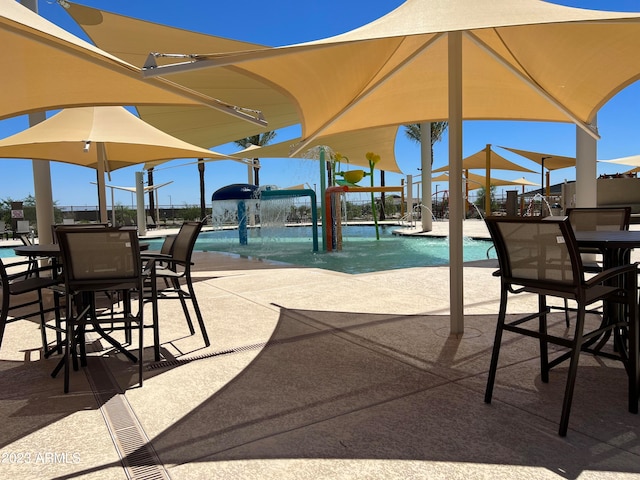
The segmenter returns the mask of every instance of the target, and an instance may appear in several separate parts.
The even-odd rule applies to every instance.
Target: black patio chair
[[[487,217],[485,221],[495,245],[499,263],[499,272],[501,287],[500,306],[493,350],[484,401],[490,404],[497,370],[503,330],[539,339],[541,378],[544,383],[549,382],[549,370],[569,359],[568,371],[558,435],[566,436],[580,353],[585,351],[622,360],[629,376],[629,410],[638,413],[638,305],[636,294],[638,269],[636,264],[628,264],[605,270],[586,280],[574,232],[567,218],[558,219]],[[547,296],[573,300],[577,305],[577,315],[573,335],[563,336],[550,334],[547,329],[547,315],[550,311],[546,302]],[[524,292],[538,294],[538,312],[522,316],[513,321],[506,322],[507,301],[510,295]],[[587,307],[601,301],[624,304],[620,317],[603,317],[603,322],[595,329],[585,332],[585,316]],[[612,331],[617,351],[612,353],[600,351],[602,344],[593,347],[607,331]],[[554,344],[565,348],[553,360],[549,361],[548,344]],[[527,327],[527,322],[538,319],[538,328]]]
[[[574,232],[587,231],[610,231],[629,230],[631,207],[576,207],[574,208],[568,208],[566,212]],[[579,247],[583,265],[583,270],[588,273],[600,273],[603,269],[603,252],[597,248]],[[564,303],[565,317],[565,321],[568,328],[570,325],[569,312],[573,310],[568,306],[568,300],[565,299]]]
[[[64,390],[66,394],[69,390],[69,363],[72,358],[77,369],[76,359],[79,354],[82,364],[86,366],[85,335],[86,330],[93,330],[132,361],[138,363],[139,386],[143,384],[142,358],[143,354],[143,277],[139,243],[136,230],[127,229],[101,228],[79,228],[65,227],[56,230],[62,258],[66,307],[65,325],[66,329],[64,355],[63,359],[51,375],[56,376],[60,369],[64,366]],[[118,291],[124,300],[122,311],[116,312],[110,307],[107,313],[98,312],[95,301],[97,293],[109,293]],[[110,335],[113,331],[123,330],[129,340],[133,325],[138,327],[137,357],[131,353]]]
[[[202,222],[193,221],[183,223],[178,233],[173,238],[166,238],[160,253],[148,252],[143,252],[142,259],[147,262],[145,270],[146,274],[148,299],[153,303],[154,318],[153,327],[154,332],[155,358],[159,361],[158,312],[158,301],[168,299],[179,299],[191,334],[196,334],[186,300],[190,299],[206,346],[210,346],[210,342],[199,305],[194,291],[191,273],[193,248],[203,225]],[[164,282],[164,286],[159,285],[160,280]]]
[[[20,320],[30,319],[35,317],[39,318],[42,344],[44,355],[48,356],[53,349],[49,348],[46,332],[48,328],[57,328],[54,326],[48,327],[46,314],[54,312],[56,320],[56,325],[59,325],[59,305],[54,297],[54,307],[46,307],[44,303],[43,290],[56,285],[60,283],[61,279],[55,277],[52,266],[34,267],[32,259],[24,260],[5,265],[0,257],[0,280],[2,291],[2,298],[0,306],[0,347],[1,347],[5,329],[7,324]]]

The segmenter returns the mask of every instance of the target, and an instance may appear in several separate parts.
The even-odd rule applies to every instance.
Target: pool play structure
[[[316,193],[310,189],[277,189],[270,187],[261,188],[257,186],[249,184],[232,184],[221,188],[212,194],[212,217],[215,217],[217,210],[221,210],[217,206],[224,208],[231,204],[236,206],[236,211],[238,222],[238,228],[239,240],[241,245],[247,245],[248,241],[248,227],[249,217],[248,204],[252,204],[256,206],[256,210],[260,210],[260,206],[263,202],[304,197],[309,197],[312,211],[313,251],[318,252],[317,214]]]
[[[320,146],[318,158],[320,167],[320,200],[321,206],[320,225],[322,232],[322,251],[341,251],[343,243],[342,234],[342,197],[350,193],[370,193],[372,214],[376,232],[376,239],[379,240],[379,230],[374,193],[398,192],[402,198],[401,205],[404,205],[404,186],[374,186],[373,177],[376,163],[380,160],[380,156],[368,151],[366,157],[369,163],[369,171],[355,169],[343,171],[340,167],[342,161],[350,162],[347,158],[338,153],[330,153],[330,162],[326,161],[325,147]],[[312,189],[280,189],[274,186],[259,187],[248,183],[226,185],[212,194],[212,219],[223,218],[228,222],[236,219],[240,245],[248,245],[248,229],[253,226],[255,218],[259,214],[261,229],[265,225],[263,213],[270,201],[305,197],[309,197],[312,211],[313,239],[313,251],[318,252],[318,237],[317,233],[318,221],[316,194]],[[368,176],[371,182],[371,186],[361,186],[356,184]],[[327,187],[327,176],[331,184]],[[329,167],[330,175],[326,175]]]

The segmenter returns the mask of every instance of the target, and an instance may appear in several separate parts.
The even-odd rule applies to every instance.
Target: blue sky
[[[402,4],[403,0],[309,0],[292,4],[291,0],[237,0],[233,2],[211,2],[199,0],[168,1],[164,0],[83,0],[78,3],[149,21],[234,39],[276,46],[317,39],[345,32],[374,20]],[[472,121],[464,123],[463,156],[471,155],[489,144],[575,157],[575,125],[534,122],[510,122]],[[607,103],[598,114],[598,126],[602,138],[598,144],[598,158],[602,160],[640,154],[640,85],[636,83],[628,87]],[[96,205],[95,170],[52,162],[51,169],[54,202],[63,206],[91,206]],[[199,188],[197,168],[193,160],[175,160],[155,170],[154,183],[174,182],[159,190],[159,204],[166,205],[199,204]],[[261,159],[260,183],[284,187],[300,184],[319,184],[319,174],[316,162],[287,159]],[[0,160],[0,199],[21,200],[34,192],[31,160]],[[233,183],[247,182],[247,168],[234,162],[208,162],[206,170],[207,199],[220,187]],[[419,146],[406,140],[401,129],[396,146],[396,161],[405,174],[419,175],[420,155]],[[553,3],[585,8],[640,12],[640,2],[628,0],[558,0]],[[82,32],[64,10],[52,0],[39,0],[39,14],[84,39]],[[26,116],[0,121],[0,139],[29,127]],[[111,185],[133,186],[135,173],[142,167],[129,167],[112,173]],[[448,164],[447,137],[434,147],[434,168]],[[536,164],[504,150],[495,148],[503,156],[533,170],[540,169]],[[551,172],[551,183],[575,179],[573,168]],[[284,141],[299,134],[296,127],[279,132],[274,142]],[[131,193],[115,191],[115,202],[127,205],[132,203]],[[491,176],[513,180],[523,175],[516,172],[496,171]],[[598,173],[625,172],[625,166],[612,167],[599,164]],[[386,185],[399,185],[403,175],[387,174]],[[540,173],[524,175],[529,181],[540,182]],[[234,151],[235,147],[224,145],[214,149],[226,153]],[[448,184],[439,184],[438,190],[446,189]]]

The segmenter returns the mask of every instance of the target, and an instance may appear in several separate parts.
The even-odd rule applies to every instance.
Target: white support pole
[[[448,91],[449,111],[448,128],[449,132],[450,198],[449,232],[450,280],[450,335],[461,336],[464,332],[464,302],[463,279],[463,213],[462,178],[462,32],[450,32],[448,36]]]
[[[576,207],[597,207],[597,140],[580,128],[576,127]],[[593,126],[597,125],[597,116],[593,120]]]
[[[421,214],[421,223],[423,232],[427,232],[431,231],[433,227],[432,222],[432,214],[433,210],[432,203],[432,186],[431,182],[432,172],[432,161],[431,134],[431,123],[427,122],[422,122],[420,126],[421,154],[422,187]]]

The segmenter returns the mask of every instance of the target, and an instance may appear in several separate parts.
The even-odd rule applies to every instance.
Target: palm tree
[[[252,145],[259,146],[259,147],[264,146],[268,144],[274,139],[276,135],[276,131],[268,131],[263,133],[237,140],[233,143],[243,148],[246,148]],[[259,184],[259,173],[260,163],[259,158],[253,158],[254,179],[254,183],[257,187]]]
[[[448,126],[448,122],[440,121],[442,122],[431,122],[431,161],[433,164],[433,145],[437,142],[441,140]],[[410,124],[405,126],[405,133],[407,138],[417,143],[421,143],[420,136],[420,124]]]

